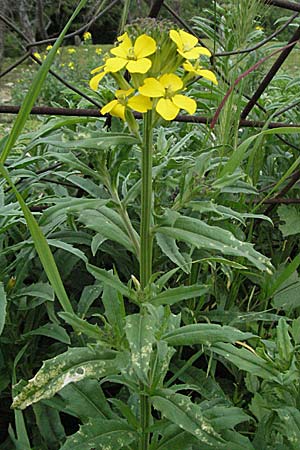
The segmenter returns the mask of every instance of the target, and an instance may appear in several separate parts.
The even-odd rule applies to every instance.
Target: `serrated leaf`
[[[80,450],[93,448],[98,449],[117,450],[126,448],[129,444],[137,438],[135,432],[125,421],[117,420],[108,420],[100,418],[93,419],[90,422],[80,427],[79,431],[67,439],[66,443],[62,446],[60,450]]]
[[[126,336],[128,340],[131,352],[131,364],[133,369],[138,377],[143,383],[148,384],[148,376],[152,351],[152,346],[155,341],[154,333],[155,329],[152,316],[145,314],[133,314],[126,317],[126,324],[125,328]]]
[[[204,323],[202,324],[194,324],[183,326],[162,336],[162,339],[166,341],[171,345],[188,345],[201,344],[209,346],[217,342],[229,342],[233,343],[237,341],[242,341],[254,337],[252,333],[243,332],[235,328],[228,326],[223,326],[216,324],[210,324]]]
[[[167,289],[167,290],[160,293],[151,300],[151,304],[158,306],[159,305],[171,305],[180,302],[180,301],[201,296],[205,294],[209,291],[210,286],[204,285],[193,285],[189,286],[180,286],[176,288]]]
[[[121,362],[116,351],[108,350],[104,350],[100,347],[90,348],[81,347],[79,348],[71,348],[66,352],[44,362],[41,368],[37,373],[14,399],[13,408],[23,409],[32,404],[44,399],[50,398],[56,393],[71,382],[77,382],[85,378],[98,378],[113,374],[118,372]]]

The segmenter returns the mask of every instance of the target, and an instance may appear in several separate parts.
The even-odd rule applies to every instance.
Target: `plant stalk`
[[[142,154],[142,169],[141,208],[141,217],[140,236],[141,240],[140,245],[140,278],[141,288],[143,291],[148,284],[152,274],[152,247],[153,243],[151,229],[152,203],[152,155],[153,139],[152,116],[152,111],[148,111],[144,117],[144,128]]]
[[[151,230],[152,204],[152,158],[153,134],[152,111],[148,111],[144,116],[144,122],[141,171],[142,182],[141,195],[141,214],[140,237],[140,280],[142,292],[146,288],[150,280],[152,273],[152,250],[153,242]],[[139,444],[139,450],[148,450],[150,443],[150,434],[146,430],[150,427],[151,411],[151,405],[149,397],[145,392],[145,386],[140,382],[140,418],[142,435]]]

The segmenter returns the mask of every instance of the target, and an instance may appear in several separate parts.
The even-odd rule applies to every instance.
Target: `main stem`
[[[144,122],[143,147],[142,150],[142,169],[141,174],[142,178],[141,199],[141,215],[140,236],[141,240],[140,245],[140,278],[141,288],[143,291],[148,284],[152,274],[152,240],[151,227],[152,205],[152,151],[153,141],[152,118],[152,111],[145,113]]]
[[[148,111],[144,117],[144,122],[143,139],[141,173],[142,178],[141,199],[140,250],[140,281],[142,292],[149,283],[152,273],[152,246],[153,244],[151,230],[152,202],[152,156],[153,138],[152,115],[152,111]],[[149,397],[145,392],[145,386],[140,382],[140,416],[142,433],[139,445],[139,450],[148,450],[150,443],[150,434],[146,430],[150,427],[151,411],[151,405]]]

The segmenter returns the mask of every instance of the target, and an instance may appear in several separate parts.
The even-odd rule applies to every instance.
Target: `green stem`
[[[151,230],[152,204],[152,158],[153,136],[152,111],[148,111],[144,116],[143,142],[142,151],[141,176],[142,180],[141,197],[141,207],[140,244],[140,277],[141,289],[144,291],[149,282],[152,274],[152,250],[153,242]],[[150,434],[146,430],[150,427],[151,411],[151,405],[149,397],[145,392],[145,386],[140,382],[140,417],[142,434],[139,444],[139,450],[148,450],[150,443]]]
[[[140,262],[140,277],[141,289],[143,290],[148,284],[152,274],[152,244],[153,246],[151,228],[152,204],[152,152],[153,140],[152,117],[152,111],[149,111],[144,117],[144,128],[142,154],[142,178],[141,201],[141,218],[140,235],[141,239]]]

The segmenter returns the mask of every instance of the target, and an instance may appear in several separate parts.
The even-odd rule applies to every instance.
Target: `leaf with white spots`
[[[70,383],[77,382],[86,378],[101,378],[113,374],[118,373],[125,363],[122,357],[123,355],[111,350],[104,350],[98,346],[93,348],[81,347],[79,348],[71,348],[64,353],[44,362],[41,368],[22,390],[15,398],[12,406],[15,408],[24,409],[28,406],[41,400],[51,398],[64,387]]]
[[[154,330],[155,332],[155,326],[152,316],[145,314],[132,314],[134,315],[127,316],[125,329],[131,352],[131,367],[138,377],[143,383],[148,384],[148,375],[150,367],[150,361],[152,353],[152,346],[155,341]]]
[[[173,226],[161,226],[156,228],[156,232],[164,234],[179,241],[185,242],[197,248],[204,248],[213,251],[221,252],[222,254],[246,258],[249,262],[260,270],[272,273],[272,265],[269,259],[255,250],[252,244],[238,240],[230,231],[214,226],[209,225],[203,221],[198,219],[186,216],[179,216],[175,221]]]
[[[166,418],[184,430],[196,437],[198,441],[209,446],[214,450],[221,449],[225,449],[225,442],[219,434],[214,429],[210,422],[204,416],[200,405],[193,403],[190,398],[181,394],[174,393],[173,390],[163,389],[157,391],[156,395],[150,398],[154,407],[161,412],[162,416]]]
[[[88,423],[80,427],[79,431],[67,439],[67,440],[60,450],[85,450],[89,449],[106,450],[116,450],[123,449],[132,442],[137,439],[137,435],[134,429],[128,425],[125,421],[119,420],[109,420],[101,418],[93,419]]]

